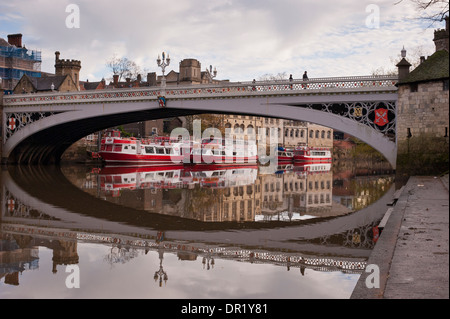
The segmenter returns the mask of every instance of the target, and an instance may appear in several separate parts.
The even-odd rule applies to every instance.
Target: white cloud
[[[406,0],[395,6],[393,0],[359,1],[344,0],[340,1],[252,0],[173,1],[169,4],[162,1],[95,1],[79,0],[75,2],[80,7],[80,29],[69,29],[65,27],[66,6],[74,1],[59,1],[41,0],[31,7],[26,0],[16,0],[13,4],[3,5],[0,19],[3,25],[11,23],[11,17],[15,17],[14,25],[21,28],[13,33],[24,33],[23,42],[30,48],[43,50],[43,71],[53,72],[54,54],[57,50],[61,52],[61,58],[77,59],[82,61],[81,78],[96,80],[109,76],[104,62],[115,54],[127,57],[137,62],[143,69],[160,72],[155,63],[156,56],[163,50],[170,53],[172,64],[169,68],[178,71],[178,62],[186,58],[196,58],[201,62],[203,69],[210,65],[217,66],[218,78],[239,81],[251,80],[267,73],[277,74],[285,72],[299,78],[305,69],[311,77],[370,74],[373,69],[391,63],[390,58],[397,55],[403,46],[407,48],[424,45],[433,50],[432,29],[425,30],[429,25],[415,18],[418,13]],[[366,27],[366,20],[369,14],[366,9],[369,4],[376,4],[380,10],[380,28],[373,29]],[[1,30],[11,30],[2,26]]]

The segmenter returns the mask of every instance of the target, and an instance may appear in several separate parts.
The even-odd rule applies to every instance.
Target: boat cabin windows
[[[156,150],[156,154],[165,154],[165,148],[161,147],[157,147],[155,148]]]
[[[312,154],[310,155],[317,156],[326,156],[326,152],[324,151],[314,151],[310,153]]]
[[[145,147],[145,152],[148,154],[154,154],[155,152],[154,147],[148,146]]]

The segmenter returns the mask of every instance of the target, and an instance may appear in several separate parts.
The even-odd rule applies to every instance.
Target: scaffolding
[[[33,77],[41,77],[41,51],[33,50],[29,50],[23,47],[9,46],[0,46],[0,76],[2,79],[2,86],[5,91],[12,91],[22,76],[27,75]]]

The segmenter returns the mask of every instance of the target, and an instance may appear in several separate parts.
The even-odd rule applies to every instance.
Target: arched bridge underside
[[[40,94],[14,95],[4,97],[3,120],[3,143],[2,158],[3,162],[12,163],[43,164],[58,163],[61,156],[68,147],[81,138],[94,132],[113,126],[147,120],[204,113],[238,114],[289,119],[306,121],[329,127],[349,134],[358,138],[378,150],[395,167],[397,151],[395,134],[397,90],[395,86],[396,78],[388,77],[353,77],[343,78],[314,79],[306,82],[302,81],[253,82],[221,85],[208,85],[167,87],[166,91],[159,88],[141,88]]]

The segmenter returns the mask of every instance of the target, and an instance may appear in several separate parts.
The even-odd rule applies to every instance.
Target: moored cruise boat
[[[161,138],[137,139],[132,137],[130,138],[121,137],[119,132],[114,130],[112,131],[108,131],[102,139],[99,154],[103,161],[104,161],[108,164],[142,165],[157,164],[177,164],[181,163],[184,157],[182,154],[181,150],[184,144],[173,140]]]
[[[232,165],[241,164],[255,164],[258,158],[257,153],[257,148],[256,144],[248,143],[245,141],[233,141],[232,145],[228,145],[223,139],[203,139],[201,144],[193,145],[191,153],[191,163],[196,164]]]
[[[332,159],[330,149],[326,148],[309,147],[303,146],[298,146],[294,151],[294,157],[293,155],[294,162],[303,163],[331,163]]]
[[[279,147],[277,151],[277,158],[279,163],[282,162],[292,162],[294,157],[294,153],[291,151],[283,147]]]
[[[100,170],[99,174],[100,178],[100,186],[102,190],[116,192],[124,189],[128,189],[132,190],[137,189],[143,189],[156,188],[165,189],[178,188],[182,183],[181,178],[184,166],[180,165],[175,166],[171,165],[165,166],[153,165],[151,166],[106,166]]]
[[[213,165],[195,165],[185,168],[184,172],[189,174],[191,178],[191,183],[197,184],[201,187],[218,188],[249,185],[254,183],[257,177],[258,167],[257,165],[225,165],[227,166]]]
[[[329,172],[331,169],[331,163],[295,163],[293,167],[293,171],[297,173],[304,173],[308,174],[323,173]]]
[[[196,165],[189,166],[179,165],[159,165],[143,166],[105,166],[99,172],[101,190],[118,194],[121,190],[150,189],[171,189],[190,188],[199,185],[200,187],[219,188],[253,184],[257,177],[257,165],[238,165],[234,166]]]

